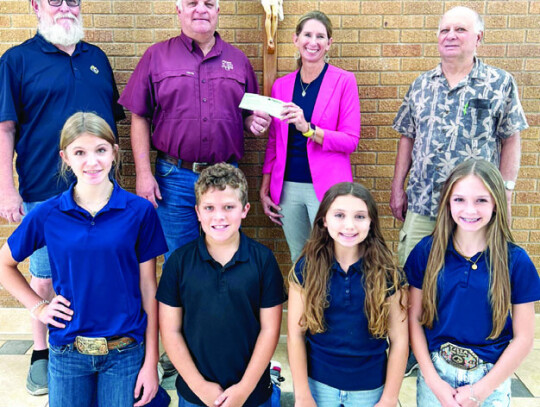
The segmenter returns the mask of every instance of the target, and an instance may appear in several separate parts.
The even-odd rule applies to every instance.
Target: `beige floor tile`
[[[416,377],[406,377],[403,381],[399,396],[399,399],[401,407],[416,407]]]
[[[540,350],[536,349],[532,349],[534,350],[529,354],[525,360],[516,371],[516,375],[524,384],[532,394],[536,397],[540,397]],[[540,407],[540,402],[537,406]]]
[[[41,396],[35,397],[28,394],[25,388],[27,369],[30,358],[27,356],[11,355],[4,355],[0,357],[0,390],[0,407],[43,407],[47,404],[48,396]]]
[[[171,398],[171,402],[169,406],[170,407],[174,407],[178,406],[178,396],[176,390],[168,390],[167,392]]]
[[[29,314],[27,310],[22,308],[0,308],[0,321],[3,321],[0,325],[0,335],[9,334],[31,334],[31,319]]]
[[[540,407],[540,398],[513,398],[511,401],[511,407]]]

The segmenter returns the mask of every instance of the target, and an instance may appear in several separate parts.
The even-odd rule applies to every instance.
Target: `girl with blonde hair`
[[[406,262],[405,269],[410,284],[409,303],[409,324],[412,347],[420,366],[417,385],[417,402],[418,406],[483,407],[510,405],[510,377],[532,348],[534,333],[534,301],[540,300],[540,279],[532,262],[525,251],[514,243],[508,224],[506,195],[503,180],[496,166],[484,160],[466,160],[453,170],[443,187],[436,225],[432,235],[425,238],[414,248]]]
[[[158,339],[156,289],[156,257],[167,251],[165,240],[156,212],[150,202],[125,191],[110,177],[111,169],[118,162],[118,146],[110,126],[96,114],[80,112],[70,117],[62,129],[60,147],[64,169],[72,172],[77,179],[67,191],[48,200],[26,215],[21,224],[8,239],[0,251],[0,283],[28,309],[33,317],[49,325],[49,407],[91,407],[95,401],[99,407],[127,407],[147,405],[158,390],[157,364],[158,358]],[[30,287],[17,267],[20,262],[45,245],[49,251],[53,285],[56,295],[50,302],[38,296]]]

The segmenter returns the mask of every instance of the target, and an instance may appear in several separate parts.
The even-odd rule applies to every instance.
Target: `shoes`
[[[411,375],[414,371],[414,370],[418,368],[418,363],[414,355],[411,350],[408,358],[406,368],[405,370],[404,377],[407,377]]]
[[[159,359],[159,363],[163,369],[164,373],[163,374],[163,378],[166,378],[174,375],[177,373],[176,369],[166,353],[163,353]]]
[[[41,359],[34,362],[30,367],[27,378],[26,384],[26,388],[29,393],[34,396],[44,395],[48,393],[48,379],[47,381],[48,359]]]

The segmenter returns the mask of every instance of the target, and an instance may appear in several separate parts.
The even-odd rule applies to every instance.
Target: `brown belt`
[[[135,339],[128,337],[120,337],[108,340],[102,337],[94,338],[77,336],[74,343],[74,346],[79,353],[89,355],[105,355],[109,352],[107,351],[116,349],[119,350],[136,341]]]
[[[205,169],[214,164],[205,162],[193,162],[182,160],[167,154],[163,152],[159,151],[157,155],[158,158],[173,165],[181,168],[190,170],[195,173],[199,174]]]

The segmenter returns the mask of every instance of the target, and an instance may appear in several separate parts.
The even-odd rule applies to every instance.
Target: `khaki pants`
[[[430,217],[417,214],[407,210],[405,221],[399,233],[398,252],[398,258],[399,266],[403,267],[411,251],[422,238],[431,234],[434,229],[436,221]]]

